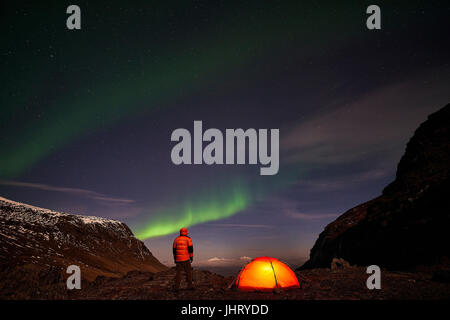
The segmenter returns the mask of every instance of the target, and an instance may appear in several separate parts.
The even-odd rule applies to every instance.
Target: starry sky
[[[450,45],[448,40],[450,5],[444,1],[376,1],[381,9],[381,30],[367,30],[366,25],[368,1],[298,1],[286,2],[264,1],[47,1],[38,2],[3,1],[1,5],[2,43],[0,48],[2,85],[0,89],[0,195],[10,199],[60,211],[118,219],[125,222],[163,263],[172,264],[171,243],[180,227],[188,225],[195,245],[195,264],[207,267],[239,266],[256,256],[273,256],[296,266],[305,260],[318,234],[341,213],[380,194],[383,187],[394,179],[396,166],[413,131],[427,116],[450,102]],[[174,165],[171,160],[171,132],[180,127],[193,132],[193,120],[202,120],[204,128],[280,128],[280,170],[276,176],[259,176],[259,165]],[[68,30],[66,8],[75,3],[81,8],[81,30]]]

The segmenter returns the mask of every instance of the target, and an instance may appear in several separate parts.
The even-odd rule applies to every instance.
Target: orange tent
[[[275,289],[286,289],[299,288],[300,286],[297,278],[294,272],[285,264],[274,258],[268,257],[259,257],[254,259],[243,268],[238,275],[234,285],[241,291],[271,291]]]

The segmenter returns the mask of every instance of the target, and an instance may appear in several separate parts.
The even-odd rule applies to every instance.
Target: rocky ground
[[[289,291],[277,291],[268,293],[256,292],[240,292],[228,287],[233,281],[233,277],[225,277],[206,271],[194,270],[195,290],[191,291],[183,289],[176,293],[171,290],[175,273],[174,269],[156,273],[131,272],[122,278],[113,278],[99,277],[94,283],[84,283],[82,289],[70,293],[68,299],[157,299],[170,300],[177,299],[188,300],[192,299],[207,300],[213,299],[218,300],[226,299],[239,300],[291,299],[308,300],[328,300],[343,299],[347,300],[370,299],[450,299],[450,283],[448,277],[448,272],[425,270],[414,272],[391,272],[382,270],[381,283],[382,288],[378,290],[369,290],[366,286],[367,275],[365,267],[348,267],[331,269],[326,268],[306,270],[296,272],[302,288]]]

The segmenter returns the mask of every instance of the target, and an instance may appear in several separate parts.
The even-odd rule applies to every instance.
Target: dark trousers
[[[191,264],[189,260],[186,261],[176,262],[176,270],[175,285],[175,289],[179,289],[180,288],[181,278],[181,274],[183,270],[186,274],[186,280],[188,284],[188,288],[192,288],[193,287],[192,280],[192,269]]]

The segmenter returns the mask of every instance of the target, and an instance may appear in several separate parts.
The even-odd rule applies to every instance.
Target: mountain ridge
[[[15,285],[13,281],[25,281],[40,278],[36,275],[43,272],[52,274],[50,278],[68,277],[65,273],[68,265],[79,265],[83,281],[94,281],[98,276],[121,277],[131,271],[156,272],[168,269],[155,258],[142,241],[138,240],[126,224],[117,220],[59,212],[13,201],[0,197],[0,278],[2,278],[0,289],[7,282],[12,289]],[[22,279],[8,276],[17,272],[21,274]]]

